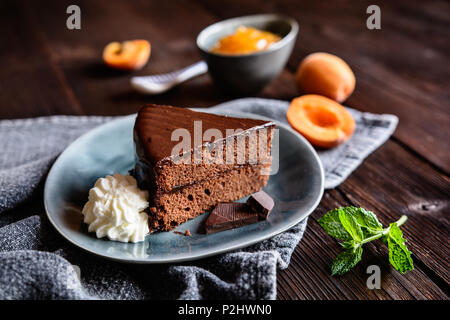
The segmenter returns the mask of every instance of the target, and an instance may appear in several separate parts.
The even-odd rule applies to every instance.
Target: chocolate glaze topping
[[[182,128],[186,129],[190,132],[191,140],[191,147],[195,148],[205,143],[202,141],[194,141],[194,121],[202,120],[202,134],[207,130],[211,128],[219,129],[222,133],[223,138],[227,138],[226,129],[238,129],[247,130],[253,128],[274,126],[274,122],[251,119],[237,118],[192,111],[186,108],[148,104],[140,109],[135,123],[134,132],[134,138],[138,160],[143,161],[155,168],[159,166],[161,161],[170,161],[172,149],[176,145],[181,141],[171,141],[172,133],[175,129]]]

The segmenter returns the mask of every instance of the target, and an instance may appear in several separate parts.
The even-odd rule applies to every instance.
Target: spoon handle
[[[163,74],[159,74],[147,76],[143,76],[133,77],[131,80],[131,85],[137,90],[143,93],[148,94],[159,94],[167,91],[173,87],[194,77],[198,76],[207,72],[208,70],[207,64],[203,61],[200,61],[182,69],[172,72]]]
[[[208,68],[207,64],[203,61],[200,61],[196,63],[182,69],[178,71],[177,79],[177,83],[179,83],[183,82],[192,78],[203,74],[207,72]]]

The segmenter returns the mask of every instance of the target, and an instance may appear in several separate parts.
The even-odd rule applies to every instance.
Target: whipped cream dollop
[[[144,240],[145,236],[149,233],[148,220],[148,216],[144,211],[148,206],[148,192],[139,189],[135,178],[129,175],[123,175],[116,173],[112,176],[108,176],[98,179],[93,187],[89,192],[89,198],[82,211],[84,218],[84,222],[89,225],[88,232],[95,232],[98,238],[106,237],[109,239],[124,242],[139,242]]]

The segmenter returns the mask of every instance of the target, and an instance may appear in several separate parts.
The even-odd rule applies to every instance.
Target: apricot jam
[[[275,34],[267,31],[263,31],[250,27],[240,26],[235,33],[222,38],[211,48],[211,52],[225,54],[233,55],[246,54],[265,50],[272,44],[282,39]]]

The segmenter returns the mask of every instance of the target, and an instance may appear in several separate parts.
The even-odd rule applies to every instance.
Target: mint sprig
[[[383,242],[388,244],[389,254],[389,260],[395,269],[403,274],[414,269],[411,256],[411,252],[407,249],[402,232],[399,227],[407,220],[407,216],[402,216],[397,222],[391,223],[389,227],[384,228],[373,212],[360,208],[350,206],[335,209],[328,212],[321,218],[318,221],[324,230],[331,236],[343,242],[339,242],[345,251],[338,255],[332,263],[331,270],[332,275],[341,275],[347,272],[351,269],[361,260],[362,254],[362,245],[371,241],[382,238]]]

